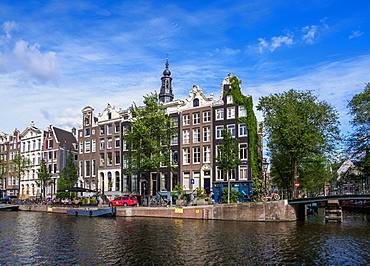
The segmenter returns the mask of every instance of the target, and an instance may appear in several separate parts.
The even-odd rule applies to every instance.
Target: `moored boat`
[[[19,210],[19,206],[8,206],[0,205],[0,211],[17,211]]]
[[[92,209],[72,209],[67,211],[68,216],[69,215],[80,216],[89,216],[93,217],[106,216],[115,216],[116,214],[116,207],[112,207],[110,208]]]

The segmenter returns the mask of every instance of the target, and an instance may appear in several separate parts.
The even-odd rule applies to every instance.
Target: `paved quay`
[[[248,221],[296,221],[297,219],[294,208],[285,200],[278,201],[249,203],[219,204],[194,206],[178,207],[180,206],[164,207],[117,207],[116,216],[121,217],[147,217],[170,218],[195,219],[210,220],[225,220]],[[72,207],[65,207],[42,205],[19,205],[19,211],[33,211],[53,213],[66,213]],[[80,207],[74,209],[84,209],[88,208],[92,210],[100,208],[98,207]],[[102,206],[104,207],[108,208],[108,206]]]

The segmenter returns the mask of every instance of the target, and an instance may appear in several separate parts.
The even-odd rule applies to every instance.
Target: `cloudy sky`
[[[354,94],[362,92],[366,83],[370,82],[370,0],[347,1],[339,0],[284,1],[280,0],[232,1],[176,1],[125,1],[33,0],[25,1],[1,0],[0,5],[0,116],[0,132],[11,133],[16,128],[22,131],[33,121],[37,127],[45,129],[51,124],[66,129],[79,126],[82,120],[81,110],[88,105],[94,108],[96,114],[103,111],[108,103],[118,108],[127,109],[133,102],[141,104],[143,95],[158,91],[167,53],[172,74],[175,99],[185,98],[194,84],[198,85],[206,95],[213,93],[217,99],[220,95],[220,84],[227,73],[235,73],[242,81],[243,93],[252,95],[257,105],[259,97],[292,89],[301,90],[311,90],[322,100],[326,100],[336,108],[340,114],[343,135],[350,130],[347,104]]]

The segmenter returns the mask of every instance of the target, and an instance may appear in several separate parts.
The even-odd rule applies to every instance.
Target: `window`
[[[235,109],[234,107],[230,107],[228,108],[227,109],[227,119],[231,119],[235,118]]]
[[[85,143],[85,153],[89,153],[90,151],[90,140],[86,140]]]
[[[85,161],[85,176],[88,176],[86,177],[90,176],[90,161],[86,160],[88,161]]]
[[[185,126],[186,125],[190,125],[190,115],[188,114],[184,115],[183,116],[183,125]]]
[[[110,113],[108,113],[108,119],[112,119],[112,114]]]
[[[103,135],[105,134],[105,129],[103,124],[101,127],[100,125],[100,134]]]
[[[115,137],[115,147],[120,147],[120,137]]]
[[[120,164],[120,152],[115,152],[115,164]]]
[[[224,127],[222,126],[216,126],[216,139],[221,139],[222,137],[222,131]]]
[[[85,128],[85,137],[91,136],[90,135],[90,128]]]
[[[190,133],[188,129],[184,130],[183,131],[183,144],[189,144],[190,142]]]
[[[112,148],[112,138],[108,138],[107,141],[107,148],[110,149]]]
[[[244,122],[243,124],[239,124],[239,136],[247,136],[247,130],[246,125]]]
[[[219,180],[223,180],[223,175],[222,170],[220,170],[217,166],[216,168],[216,179]]]
[[[227,102],[226,100],[227,104],[232,104],[233,102],[233,96],[229,95],[226,97]]]
[[[232,125],[227,125],[227,128],[230,133],[232,137],[235,137],[235,125],[234,124]]]
[[[92,139],[92,152],[96,152],[96,139]]]
[[[239,106],[239,115],[238,113],[239,117],[246,117],[247,115],[247,114],[246,110],[244,106]]]
[[[110,165],[108,166],[112,165],[112,154],[113,153],[109,152],[107,154],[107,165]]]
[[[211,114],[210,116],[211,112],[209,111],[204,111],[203,114],[203,122],[210,122],[211,120]]]
[[[198,107],[199,105],[199,99],[194,99],[193,102],[193,107]]]
[[[190,148],[184,148],[183,151],[183,164],[190,164]]]
[[[124,140],[122,140],[122,150],[127,150],[127,148],[126,141]]]
[[[108,125],[107,126],[107,134],[110,135],[112,134],[112,125],[110,124]]]
[[[178,143],[178,133],[176,132],[172,137],[171,141],[171,145],[177,145]]]
[[[200,147],[194,147],[193,150],[193,163],[197,164],[200,163]]]
[[[100,153],[100,166],[104,166],[104,162],[105,164],[104,159],[104,153]]]
[[[196,128],[194,129],[193,130],[193,143],[200,143],[201,139],[200,130],[200,128]]]
[[[224,109],[217,109],[216,112],[216,120],[223,120],[224,118]]]
[[[244,180],[248,179],[248,166],[244,165],[240,165],[239,168],[239,179],[243,179]]]
[[[178,117],[172,117],[172,126],[174,127],[178,127]]]
[[[87,116],[84,121],[85,121],[85,125],[88,126],[90,124],[90,120]]]
[[[57,159],[57,151],[54,151],[54,159]]]
[[[193,116],[193,125],[200,124],[200,113],[194,113]]]
[[[204,146],[203,149],[203,163],[210,163],[211,161],[211,151],[210,146]]]
[[[92,160],[92,176],[96,176],[96,160]]]
[[[82,152],[83,154],[83,143],[81,140],[79,144],[80,148],[79,150],[81,154]]]
[[[239,145],[240,159],[243,160],[247,160],[248,158],[248,153],[247,144],[241,144]]]
[[[105,144],[104,139],[100,139],[100,150],[104,150],[105,148]]]
[[[172,165],[178,165],[178,151],[176,150],[172,150],[171,153],[171,161]]]
[[[120,124],[121,123],[117,122],[115,124],[115,133],[120,132]]]
[[[210,140],[210,127],[203,127],[203,142],[209,142]]]

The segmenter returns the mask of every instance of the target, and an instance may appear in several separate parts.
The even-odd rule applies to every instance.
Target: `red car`
[[[138,201],[136,197],[126,196],[121,196],[109,202],[109,206],[133,206],[137,205],[138,207]]]

